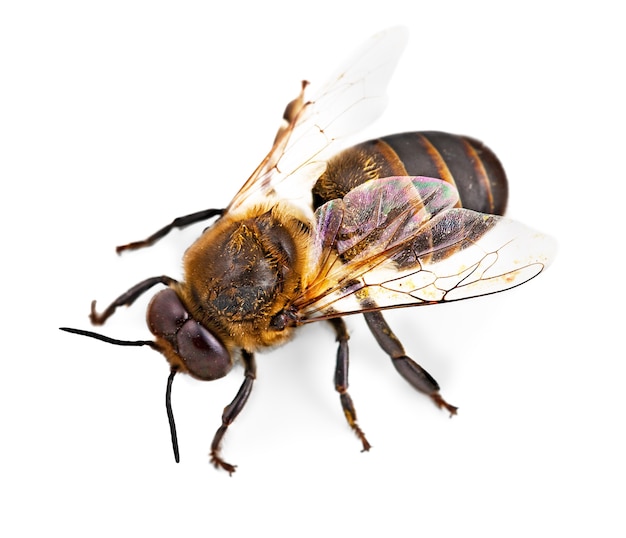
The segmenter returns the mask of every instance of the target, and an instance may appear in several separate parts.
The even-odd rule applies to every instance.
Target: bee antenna
[[[142,340],[132,341],[115,339],[101,334],[90,331],[65,327],[61,327],[60,330],[74,334],[90,337],[111,344],[123,346],[142,346],[146,345],[156,350],[160,350],[155,342]],[[167,381],[165,401],[174,455],[176,463],[180,462],[179,450],[175,423],[171,403],[171,390],[174,377],[178,370],[175,366],[171,371]]]
[[[176,463],[180,462],[178,443],[175,423],[171,403],[171,390],[174,377],[179,369],[173,367],[168,377],[166,391],[166,407],[169,424],[173,450]]]
[[[155,342],[147,340],[130,341],[115,339],[95,332],[72,328],[65,327],[61,327],[60,330],[74,334],[82,335],[106,342],[111,344],[125,346],[142,346],[146,345],[158,350]]]

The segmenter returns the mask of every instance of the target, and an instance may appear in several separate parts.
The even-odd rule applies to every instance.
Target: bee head
[[[229,351],[219,339],[191,316],[177,294],[174,289],[168,288],[159,292],[152,298],[147,311],[147,321],[149,329],[157,338],[157,345],[173,367],[187,373],[200,380],[213,380],[223,377],[231,370],[233,362]]]

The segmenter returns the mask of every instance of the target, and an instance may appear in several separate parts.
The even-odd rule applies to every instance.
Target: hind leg
[[[418,364],[406,355],[403,346],[391,329],[380,312],[369,312],[364,314],[368,326],[380,346],[390,357],[394,366],[403,378],[419,391],[429,396],[439,408],[445,408],[452,415],[456,414],[458,408],[447,403],[440,394],[440,387],[434,378]]]

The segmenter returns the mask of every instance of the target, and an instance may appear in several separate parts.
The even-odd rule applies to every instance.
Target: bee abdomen
[[[463,207],[490,214],[504,214],[508,196],[508,186],[505,172],[500,162],[493,152],[481,142],[469,137],[434,131],[426,131],[391,135],[379,140],[391,147],[410,175],[421,175],[440,178],[456,186]]]
[[[329,161],[326,172],[318,181],[313,191],[316,206],[335,198],[342,197],[355,187],[366,181],[396,175],[423,176],[439,178],[456,186],[460,196],[460,205],[469,209],[492,214],[504,214],[508,196],[508,186],[505,172],[500,162],[493,152],[479,141],[469,137],[434,131],[424,131],[396,134],[365,142],[345,150]]]

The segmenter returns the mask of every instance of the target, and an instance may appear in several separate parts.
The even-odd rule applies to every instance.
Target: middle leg
[[[369,451],[371,446],[357,422],[355,407],[347,390],[348,386],[349,352],[348,341],[349,337],[345,323],[341,318],[334,318],[329,320],[335,330],[338,343],[337,358],[335,374],[335,387],[340,396],[341,405],[345,416],[350,426],[362,442],[362,451]]]

